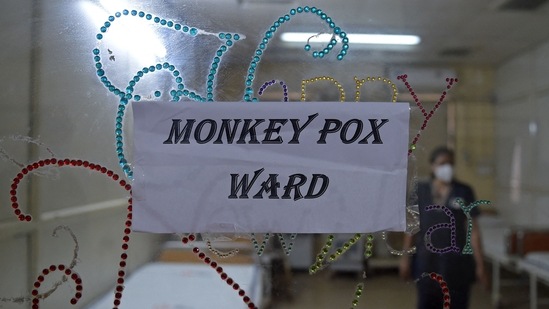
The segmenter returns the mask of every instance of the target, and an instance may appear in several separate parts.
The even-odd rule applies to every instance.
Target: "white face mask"
[[[451,181],[453,177],[453,168],[451,164],[444,164],[435,168],[434,172],[435,178],[447,183],[451,182]]]

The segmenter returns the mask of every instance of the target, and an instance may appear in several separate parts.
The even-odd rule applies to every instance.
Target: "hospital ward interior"
[[[549,309],[549,0],[392,0],[159,0],[2,0],[0,26],[0,308],[150,309],[251,308],[487,309]]]

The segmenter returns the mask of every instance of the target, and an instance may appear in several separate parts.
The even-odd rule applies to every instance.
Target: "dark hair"
[[[429,161],[432,165],[438,157],[444,155],[446,155],[450,157],[452,162],[454,161],[454,151],[444,146],[440,146],[442,147],[435,148],[431,153]]]

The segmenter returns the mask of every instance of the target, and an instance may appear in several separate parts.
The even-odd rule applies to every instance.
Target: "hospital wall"
[[[495,188],[497,197],[495,206],[505,219],[513,224],[548,227],[549,223],[549,124],[547,120],[549,113],[549,64],[547,60],[549,53],[549,41],[539,46],[534,46],[524,53],[516,56],[502,64],[496,71],[495,86],[496,106],[495,113],[496,135],[496,183]]]

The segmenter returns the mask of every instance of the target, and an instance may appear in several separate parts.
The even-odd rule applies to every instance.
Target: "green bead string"
[[[358,306],[360,297],[362,296],[364,285],[363,283],[358,283],[360,284],[357,284],[354,294],[354,298],[351,303],[351,309],[355,308]]]
[[[295,14],[310,13],[319,17],[322,21],[326,22],[333,33],[333,37],[332,39],[323,50],[312,52],[313,58],[322,58],[329,53],[337,43],[336,37],[340,38],[342,42],[342,47],[337,57],[338,60],[343,60],[349,47],[349,40],[346,33],[336,26],[331,17],[325,14],[322,10],[315,7],[304,6],[289,10],[289,14],[279,17],[265,33],[265,34],[254,53],[248,69],[248,74],[245,81],[245,89],[243,99],[249,102],[257,102],[258,98],[253,96],[254,91],[252,87],[257,69],[263,55],[269,43],[278,29],[280,27],[285,23],[289,22]],[[308,43],[305,47],[305,51],[310,51],[311,47]]]
[[[365,249],[364,255],[366,259],[370,258],[373,254],[373,251],[372,251],[374,243],[373,244],[374,238],[373,234],[369,234],[366,236]]]
[[[362,236],[361,234],[357,233],[347,241],[339,248],[336,249],[335,252],[329,255],[328,260],[325,259],[333,245],[334,235],[330,234],[325,244],[321,250],[319,254],[317,254],[315,261],[309,268],[309,273],[312,275],[328,266],[330,264],[334,262],[342,255],[359,240]]]
[[[262,242],[260,246],[255,236],[255,233],[251,233],[251,237],[254,248],[258,256],[261,256],[263,253],[267,243],[270,237],[270,233],[268,233],[264,234]]]
[[[462,254],[466,254],[470,255],[473,254],[473,249],[471,243],[473,224],[472,218],[470,214],[471,210],[475,207],[482,205],[488,205],[492,203],[487,200],[479,200],[472,203],[466,206],[465,205],[462,199],[458,198],[456,201],[465,214],[467,219],[467,227],[466,242],[462,250]]]
[[[293,239],[294,241],[297,235],[296,233],[290,235],[290,243],[287,245],[283,234],[282,233],[278,233],[278,237],[281,244],[283,251],[284,249],[285,254],[289,256],[293,246]]]

